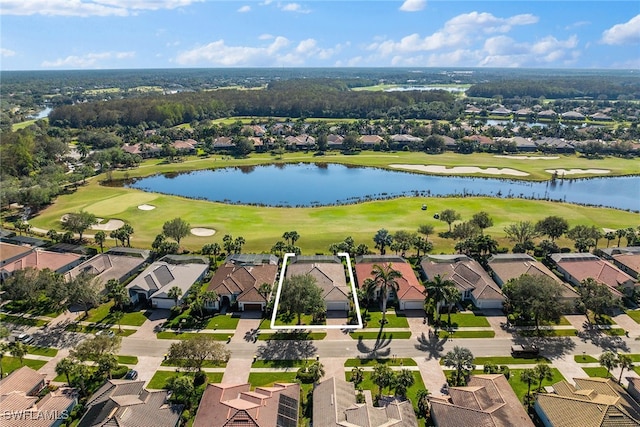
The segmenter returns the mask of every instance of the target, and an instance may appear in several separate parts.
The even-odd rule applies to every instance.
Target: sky
[[[304,67],[506,67],[541,68],[640,69],[640,1],[534,0],[457,1],[453,0],[357,0],[353,1],[199,0],[0,0],[0,70],[128,69],[145,68]]]

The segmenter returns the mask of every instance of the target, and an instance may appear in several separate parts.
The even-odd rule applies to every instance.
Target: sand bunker
[[[562,169],[547,169],[545,171],[551,174],[557,173],[559,175],[563,175],[586,174],[607,174],[611,172],[610,170],[600,169],[568,169],[570,170]]]
[[[555,156],[520,156],[500,155],[494,155],[494,157],[499,158],[504,158],[520,160],[556,160],[560,158],[561,157]]]
[[[152,210],[156,208],[155,206],[146,204],[141,204],[143,205],[139,205],[138,208],[139,210],[148,211]]]
[[[96,224],[91,227],[91,229],[96,230],[110,231],[115,230],[121,227],[125,224],[124,221],[116,219],[110,219],[110,220],[103,224]]]
[[[453,175],[458,174],[470,174],[477,173],[493,175],[529,176],[529,173],[508,168],[483,168],[472,166],[474,167],[455,167],[449,168],[445,166],[437,165],[418,165],[396,164],[391,164],[390,167],[401,169],[440,174],[449,174]]]
[[[193,228],[190,230],[193,235],[201,237],[211,236],[215,234],[216,231],[214,229],[206,228]]]

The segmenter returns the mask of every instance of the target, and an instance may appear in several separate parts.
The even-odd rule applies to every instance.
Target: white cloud
[[[135,14],[139,11],[146,10],[175,9],[205,0],[3,0],[0,15],[33,15],[38,14],[52,16],[126,16]]]
[[[565,26],[564,30],[570,30],[581,27],[590,25],[592,23],[589,21],[578,21]]]
[[[274,36],[266,33],[261,35],[257,38],[260,40],[269,40],[274,38]]]
[[[245,5],[241,7],[237,10],[237,12],[242,13],[250,12],[251,11],[251,7],[249,5]]]
[[[296,3],[289,3],[282,5],[277,5],[279,6],[281,10],[289,12],[304,13],[310,13],[310,10],[308,9],[303,8],[300,4]]]
[[[625,23],[615,25],[603,32],[601,42],[605,44],[611,45],[632,44],[636,44],[640,42],[640,13]]]
[[[423,10],[426,6],[427,2],[426,0],[405,0],[401,6],[399,10],[406,12],[414,12]]]
[[[80,56],[72,55],[65,58],[60,58],[53,61],[43,61],[40,66],[47,68],[100,68],[100,61],[111,60],[120,60],[132,58],[135,56],[135,52],[99,52],[97,53],[90,53]]]
[[[12,50],[5,48],[0,48],[0,56],[3,57],[8,57],[15,56],[16,54],[16,52]]]

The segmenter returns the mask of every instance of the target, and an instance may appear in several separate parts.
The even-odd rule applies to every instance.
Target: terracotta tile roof
[[[328,295],[337,296],[334,290],[336,287],[343,295],[348,295],[349,289],[344,268],[341,263],[337,263],[311,262],[307,263],[303,262],[296,262],[287,266],[285,273],[287,278],[297,275],[309,274],[315,278],[318,285],[323,291],[323,297],[327,297]]]
[[[65,273],[65,278],[68,280],[77,276],[82,272],[87,272],[98,277],[103,284],[112,279],[118,280],[120,282],[124,281],[130,274],[142,267],[145,263],[146,259],[140,257],[128,256],[120,256],[107,253],[99,254],[77,266]]]
[[[299,405],[300,384],[293,384],[277,383],[272,387],[257,387],[254,391],[250,391],[251,385],[247,384],[208,384],[199,404],[199,408],[192,427],[222,427],[243,426],[272,427],[279,424],[279,417],[286,412],[290,417],[292,412],[287,412],[287,408],[294,409],[295,425],[297,425]]]
[[[19,258],[34,250],[33,248],[24,246],[16,245],[4,242],[0,242],[0,265],[3,265],[8,262],[17,258]]]
[[[69,253],[60,253],[36,249],[26,254],[22,257],[2,266],[2,270],[9,273],[22,269],[30,267],[40,270],[47,269],[58,272],[63,272],[80,263],[82,256],[77,254]]]
[[[620,286],[628,287],[632,287],[636,285],[636,281],[630,276],[619,269],[607,261],[603,260],[592,254],[574,253],[568,254],[552,254],[551,258],[559,268],[569,274],[573,279],[572,281],[580,282],[588,278],[592,278],[599,282],[603,283],[610,287],[614,293],[620,295],[616,288]]]
[[[362,135],[360,138],[360,142],[363,144],[379,144],[384,140],[381,136],[377,135]]]
[[[52,427],[69,415],[71,410],[75,405],[77,401],[77,394],[75,390],[70,388],[63,388],[46,394],[38,403],[34,402],[32,397],[24,397],[24,403],[30,402],[30,405],[20,409],[25,411],[20,419],[17,417],[1,421],[0,424],[4,427]],[[1,401],[3,410],[10,410],[9,406],[5,405],[5,401]],[[16,408],[10,408],[14,410],[19,410]]]
[[[0,396],[5,396],[14,393],[25,393],[29,395],[35,395],[45,386],[45,375],[41,374],[29,367],[24,366],[14,371],[6,377],[0,380]]]
[[[220,296],[236,296],[238,301],[246,303],[251,303],[266,302],[265,297],[260,294],[257,290],[261,284],[266,283],[273,285],[275,281],[278,269],[277,265],[270,264],[254,265],[237,265],[230,263],[220,266],[210,281],[207,290],[214,291]]]
[[[530,427],[534,426],[519,400],[506,379],[501,373],[492,375],[476,375],[471,377],[467,387],[450,387],[449,399],[431,399],[432,414],[436,424],[440,427],[477,426],[496,427]]]
[[[391,264],[391,267],[402,274],[402,278],[397,280],[399,287],[397,294],[398,299],[407,301],[412,300],[424,300],[425,296],[424,292],[425,288],[418,280],[410,264],[405,262],[390,261],[388,262],[385,261],[381,262],[360,262],[355,265],[358,287],[362,287],[365,280],[375,277],[372,273],[374,265],[382,265]]]
[[[621,265],[632,271],[633,271],[637,274],[640,274],[640,253],[636,253],[634,254],[624,254],[614,255],[613,258],[614,263]]]

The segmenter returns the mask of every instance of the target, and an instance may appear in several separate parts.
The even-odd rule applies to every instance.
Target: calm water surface
[[[573,180],[557,180],[555,184],[550,182],[527,182],[503,179],[435,176],[363,167],[351,167],[335,164],[281,164],[251,167],[235,167],[178,174],[150,176],[130,182],[126,186],[141,190],[220,202],[274,206],[314,206],[353,203],[368,200],[404,196],[416,196],[484,195],[498,197],[512,197],[556,200],[583,204],[608,206],[621,209],[640,210],[640,177],[616,177]]]

